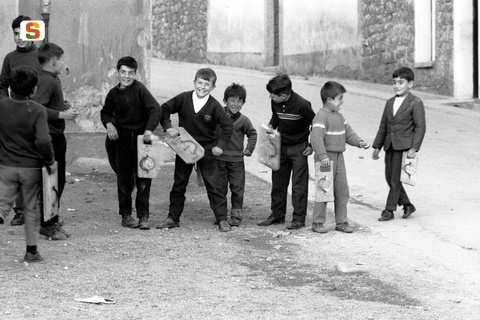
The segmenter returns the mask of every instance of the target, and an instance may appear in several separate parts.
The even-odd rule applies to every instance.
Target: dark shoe
[[[352,233],[354,229],[352,228],[354,227],[349,226],[348,222],[346,222],[342,223],[336,224],[335,230],[340,231],[346,233]]]
[[[39,252],[38,251],[34,254],[27,252],[24,257],[23,261],[25,262],[32,263],[36,262],[40,262],[44,260],[41,256]]]
[[[382,212],[381,217],[377,220],[380,221],[388,221],[394,219],[394,215],[392,211],[386,209]]]
[[[315,221],[312,225],[312,231],[318,233],[327,233],[328,231],[326,227],[321,223],[315,223]]]
[[[61,240],[66,240],[67,238],[67,236],[59,231],[55,225],[51,225],[53,226],[40,227],[39,233],[52,240],[56,240],[54,241]]]
[[[305,227],[305,222],[303,222],[296,220],[292,220],[292,222],[285,227],[288,229],[299,229]]]
[[[23,225],[24,223],[24,217],[22,213],[18,212],[16,212],[16,213],[12,220],[11,221],[11,226],[16,226]]]
[[[285,218],[278,218],[278,219],[271,216],[266,219],[267,220],[262,221],[257,224],[259,226],[269,226],[275,224],[281,224],[285,222]]]
[[[237,217],[232,217],[228,220],[228,224],[233,227],[236,227],[240,226],[242,219]]]
[[[404,210],[404,214],[402,216],[403,219],[405,219],[411,216],[416,210],[416,209],[413,204],[405,204],[403,210]]]
[[[158,229],[162,229],[169,228],[180,227],[179,222],[176,222],[174,221],[170,218],[166,218],[161,224],[156,227]]]
[[[148,221],[148,218],[146,217],[142,217],[141,219],[140,217],[139,224],[139,228],[142,230],[150,230],[150,225]]]
[[[57,230],[58,231],[63,234],[68,238],[69,236],[70,238],[72,234],[63,228],[63,222],[61,223],[59,222],[55,224],[55,226]]]
[[[140,226],[138,222],[130,215],[126,215],[122,217],[122,225],[123,227],[132,228],[137,228]]]
[[[229,224],[226,220],[223,220],[219,222],[219,230],[222,232],[226,232],[231,231],[231,228]]]

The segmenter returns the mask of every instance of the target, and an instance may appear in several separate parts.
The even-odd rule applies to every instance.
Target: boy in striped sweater
[[[345,164],[343,154],[346,149],[346,144],[366,149],[369,149],[369,144],[364,141],[357,135],[339,112],[340,107],[343,103],[343,96],[346,90],[341,84],[333,81],[328,81],[323,86],[320,93],[323,104],[323,108],[317,113],[312,123],[311,142],[315,154],[314,159],[315,162],[320,162],[322,167],[327,167],[332,166],[334,193],[334,208],[336,223],[335,230],[347,233],[353,233],[353,228],[347,223],[347,204],[349,200],[349,190],[347,181]],[[327,202],[315,202],[312,220],[312,232],[325,233],[328,231],[325,226]]]

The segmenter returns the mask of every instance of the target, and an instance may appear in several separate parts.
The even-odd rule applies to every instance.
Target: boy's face
[[[328,105],[330,110],[338,112],[340,109],[340,107],[343,103],[343,93],[339,93],[334,99],[330,98],[327,98]]]
[[[16,44],[19,48],[28,48],[32,43],[32,41],[25,41],[20,38],[20,28],[17,28],[13,29],[14,36],[14,40]]]
[[[120,84],[120,88],[122,89],[132,85],[136,75],[136,70],[132,68],[122,65],[118,71],[118,79]]]
[[[237,114],[242,108],[244,104],[244,103],[243,99],[236,97],[230,97],[225,101],[224,99],[224,103],[225,103],[229,112],[233,114]]]
[[[392,82],[393,84],[393,88],[397,96],[402,97],[406,96],[409,92],[410,90],[413,86],[413,81],[407,81],[406,79],[402,78],[393,78]]]
[[[56,74],[61,74],[63,69],[65,65],[63,55],[61,57],[57,58],[58,57],[53,57],[53,62],[54,70]]]
[[[270,99],[272,99],[275,103],[280,104],[286,101],[287,100],[287,96],[286,94],[282,94],[278,95],[273,93],[270,93]]]
[[[194,86],[196,94],[199,99],[203,98],[209,94],[215,87],[213,83],[213,79],[207,80],[200,78],[196,78],[194,81]]]

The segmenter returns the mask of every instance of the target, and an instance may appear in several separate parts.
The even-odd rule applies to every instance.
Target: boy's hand
[[[170,134],[168,135],[172,138],[176,138],[175,137],[179,136],[179,132],[174,128],[173,127],[166,130],[167,134]]]
[[[359,147],[365,149],[365,150],[369,148],[370,146],[368,143],[362,140],[359,142]]]
[[[71,106],[70,102],[65,100],[64,103],[64,110],[68,110],[72,107]]]
[[[274,130],[271,124],[268,124],[268,129],[266,131],[267,134],[273,134]]]
[[[379,159],[379,155],[380,149],[375,148],[373,152],[372,157],[373,160],[377,160]]]
[[[47,165],[49,164],[45,164],[45,167],[49,175],[53,174],[55,172],[53,166],[53,164]]]
[[[107,123],[106,128],[107,126],[107,135],[110,140],[118,140],[119,136],[118,137],[118,132],[115,126],[111,123]]]
[[[215,156],[219,156],[223,154],[223,150],[220,148],[216,146],[212,148],[212,154]]]
[[[152,132],[148,130],[145,130],[144,134],[143,135],[143,139],[144,143],[150,143],[152,140]]]
[[[249,149],[244,149],[243,152],[244,155],[248,157],[249,157],[253,154],[252,153]]]
[[[59,119],[71,120],[75,120],[79,113],[75,111],[71,110],[65,110],[67,111],[59,112]]]
[[[326,159],[323,159],[320,161],[321,165],[321,167],[328,167],[330,166],[330,162],[329,158],[324,158]]]
[[[305,156],[309,156],[313,153],[313,149],[309,146],[307,146],[307,148],[303,151],[303,155]]]
[[[416,157],[416,150],[413,148],[412,148],[408,150],[407,154],[407,158],[412,159]]]

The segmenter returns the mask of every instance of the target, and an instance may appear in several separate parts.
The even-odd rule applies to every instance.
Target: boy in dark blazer
[[[408,158],[415,158],[416,154],[419,150],[423,140],[426,130],[425,111],[423,101],[409,92],[413,86],[414,74],[412,70],[403,66],[393,72],[393,88],[396,95],[387,101],[385,107],[377,134],[373,144],[374,151],[372,157],[375,160],[379,159],[379,153],[382,147],[385,149],[385,172],[387,183],[390,189],[388,195],[385,209],[378,220],[381,221],[388,221],[394,219],[394,212],[398,205],[403,206],[404,213],[402,218],[407,218],[416,210],[414,206],[411,202],[400,180],[401,173],[402,155],[405,150]]]

